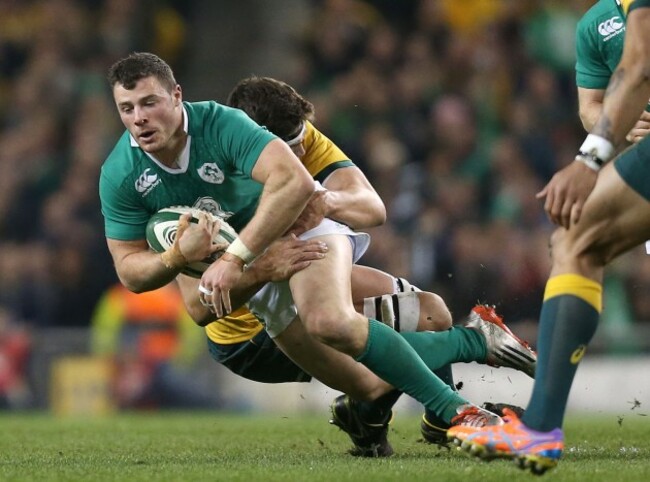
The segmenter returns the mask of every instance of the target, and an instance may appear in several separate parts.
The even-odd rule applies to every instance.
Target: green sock
[[[421,359],[418,354],[401,335],[382,323],[370,318],[368,338],[364,352],[356,359],[396,388],[408,394],[448,422],[456,415],[456,407],[467,402],[434,374]]]
[[[440,379],[454,390],[456,389],[455,386],[451,364],[447,364],[433,371]]]
[[[550,279],[547,285],[545,297],[540,316],[540,323],[538,339],[538,354],[535,381],[532,396],[522,420],[525,425],[538,431],[549,431],[562,426],[563,419],[570,390],[578,364],[585,352],[587,345],[595,333],[598,324],[602,291],[601,285],[589,279],[576,275],[561,275]]]
[[[454,327],[448,330],[440,332],[416,332],[402,333],[402,335],[415,350],[431,370],[455,392],[455,388],[450,363],[459,362],[484,361],[487,356],[487,348],[485,339],[478,331],[462,327]],[[425,408],[425,417],[428,422],[436,427],[445,428],[449,426],[449,419],[442,417],[430,410]]]
[[[487,354],[487,346],[484,336],[476,330],[463,327],[454,327],[442,332],[414,332],[402,333],[403,337],[414,349],[431,370],[436,370],[450,363],[459,362],[485,361]]]
[[[456,391],[456,388],[454,382],[452,368],[450,364],[447,364],[433,371],[439,378],[453,390]],[[436,414],[430,410],[425,409],[425,418],[429,424],[441,428],[448,428],[449,424]]]

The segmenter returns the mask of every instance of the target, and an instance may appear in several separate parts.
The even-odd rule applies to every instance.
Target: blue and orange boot
[[[535,474],[540,475],[555,467],[561,457],[564,447],[562,430],[558,428],[548,432],[541,432],[528,428],[522,423],[514,412],[505,408],[504,424],[479,428],[457,427],[451,427],[447,433],[448,439],[462,450],[473,456],[486,460],[497,458],[505,458],[514,460],[521,469],[528,470]]]

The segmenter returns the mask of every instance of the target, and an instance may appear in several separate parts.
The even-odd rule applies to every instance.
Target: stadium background
[[[52,408],[63,412],[111,410],[115,403],[104,395],[115,390],[114,367],[97,352],[98,305],[117,282],[105,243],[97,193],[98,169],[122,130],[105,81],[106,68],[116,59],[136,50],[151,50],[172,64],[187,100],[224,99],[239,78],[252,74],[273,76],[289,82],[316,105],[318,128],[332,138],[368,176],[388,206],[388,224],[372,231],[373,243],[363,262],[403,277],[443,296],[459,321],[477,301],[496,304],[513,328],[534,343],[542,293],[549,266],[547,240],[552,230],[534,196],[552,174],[572,157],[584,134],[578,119],[574,78],[574,35],[576,22],[592,1],[424,0],[381,1],[341,0],[218,0],[0,0],[0,406],[10,409]],[[617,262],[608,275],[604,317],[591,350],[595,364],[586,363],[581,375],[593,384],[601,379],[607,399],[607,374],[622,364],[635,368],[650,351],[650,262],[641,247]],[[266,387],[235,379],[208,358],[200,330],[196,328],[175,360],[181,385],[189,380],[206,406],[237,409],[262,407],[276,389],[283,408],[299,399],[306,387]],[[501,385],[505,397],[516,391],[524,401],[528,385],[514,376],[490,382],[490,390]],[[646,395],[632,384],[613,405]],[[118,385],[128,387],[139,382],[134,368]],[[482,372],[468,372],[467,380],[482,379]],[[320,406],[321,392],[313,392],[314,406]]]

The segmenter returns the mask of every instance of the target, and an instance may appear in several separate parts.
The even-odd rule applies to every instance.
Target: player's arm
[[[578,87],[578,95],[580,119],[586,131],[590,132],[599,118],[602,111],[604,97],[605,93],[605,89],[590,89]],[[638,142],[650,133],[650,112],[644,110],[634,126],[626,136],[626,141],[632,143]]]
[[[355,229],[361,229],[376,226],[384,223],[386,218],[386,212],[384,204],[361,170],[354,166],[347,166],[337,169],[328,176],[323,185],[324,189],[319,189],[315,191],[307,205],[296,221],[291,227],[289,233],[299,235],[319,225],[325,217],[345,224]]]
[[[275,240],[288,230],[305,206],[315,189],[315,183],[307,171],[287,145],[279,139],[274,139],[265,146],[252,169],[251,177],[264,186],[255,214],[237,238],[229,247],[225,254],[205,271],[202,277],[202,286],[212,292],[213,307],[218,315],[231,312],[230,290],[236,285],[245,265],[249,264]]]
[[[209,308],[208,302],[202,303],[200,295],[199,289],[200,280],[181,274],[176,279],[186,306],[188,313],[197,325],[204,326],[216,320],[217,318],[213,311]],[[231,301],[234,310],[243,304],[268,282],[257,278],[257,274],[249,268],[239,280],[231,292]]]
[[[578,87],[579,115],[584,129],[589,132],[593,128],[601,114],[602,110],[603,101],[605,93],[605,89],[593,89]]]
[[[650,2],[642,0],[641,7],[631,10],[628,16],[625,44],[622,58],[610,81],[604,96],[602,114],[580,148],[574,162],[555,174],[549,183],[537,194],[538,198],[546,198],[544,208],[552,222],[569,229],[571,225],[579,222],[584,204],[596,184],[597,174],[601,167],[615,155],[616,146],[620,146],[637,119],[650,96]]]
[[[620,62],[612,76],[604,97],[602,114],[591,132],[615,146],[621,144],[630,130],[638,119],[650,96],[650,6],[643,6],[630,11],[627,19],[626,36],[623,54]],[[601,159],[606,161],[610,158],[605,153]],[[600,154],[600,150],[595,145],[596,155]]]
[[[107,244],[113,260],[118,277],[124,286],[131,291],[138,293],[148,291],[162,287],[172,281],[187,264],[204,259],[224,246],[213,245],[212,240],[219,225],[209,217],[204,214],[199,214],[199,223],[189,223],[190,215],[185,213],[179,220],[179,226],[173,245],[166,251],[160,254],[150,251],[145,239],[127,241],[107,238]]]
[[[107,244],[112,257],[119,280],[128,290],[138,293],[152,290],[163,286],[172,281],[183,267],[179,264],[175,267],[168,267],[163,263],[160,255],[149,250],[146,240],[125,241],[107,238]]]
[[[271,282],[287,280],[295,273],[309,266],[312,261],[323,258],[327,250],[327,245],[319,240],[300,240],[293,236],[288,236],[275,242],[258,258],[246,269],[233,288],[230,294],[233,309],[236,309],[245,303],[267,283]],[[212,310],[208,308],[210,300],[205,298],[201,301],[199,290],[199,280],[180,274],[177,279],[189,314],[199,326],[203,326],[215,320],[216,316]]]
[[[324,212],[325,217],[341,222],[355,229],[369,228],[383,224],[386,220],[386,209],[381,199],[361,170],[356,165],[337,169],[328,176],[323,185],[326,189],[323,196]]]
[[[259,157],[252,171],[252,178],[265,185],[255,214],[248,224],[240,233],[239,237],[248,249],[254,253],[260,253],[274,241],[282,236],[297,218],[308,202],[315,189],[315,183],[307,171],[290,149],[283,141],[277,139],[268,143]]]

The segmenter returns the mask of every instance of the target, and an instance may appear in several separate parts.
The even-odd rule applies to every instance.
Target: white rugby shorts
[[[294,302],[288,281],[268,283],[255,295],[248,302],[248,309],[264,322],[266,330],[272,339],[278,336],[298,315],[297,309]],[[316,227],[300,235],[299,239],[306,240],[318,236],[336,234],[347,236],[352,246],[353,263],[357,262],[366,251],[370,243],[370,236],[366,233],[353,231],[348,226],[326,218]]]

